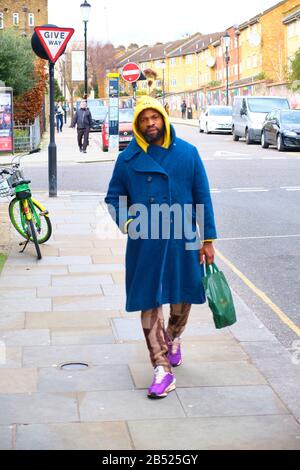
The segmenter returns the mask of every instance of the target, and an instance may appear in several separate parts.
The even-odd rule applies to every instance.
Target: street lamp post
[[[165,105],[165,66],[166,62],[164,58],[161,62],[162,66],[163,76],[162,84],[163,92],[163,105]]]
[[[87,71],[88,73],[87,64],[87,24],[89,20],[91,6],[86,0],[80,5],[81,17],[82,15],[82,20],[84,23],[84,81],[85,99],[87,98],[88,94],[88,82]]]
[[[226,73],[226,104],[228,107],[229,103],[229,65],[230,59],[229,52],[230,40],[230,36],[227,31],[223,38],[224,43],[225,47],[225,53]]]

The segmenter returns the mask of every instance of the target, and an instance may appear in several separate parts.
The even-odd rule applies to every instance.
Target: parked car
[[[119,150],[125,149],[129,144],[133,137],[132,123],[133,123],[133,108],[125,108],[123,109],[119,109]],[[109,146],[109,116],[107,115],[103,126],[102,133],[102,150],[107,153]]]
[[[300,110],[274,110],[266,116],[262,129],[261,144],[263,148],[267,148],[271,145],[275,145],[279,151],[283,151],[287,148],[300,148]]]
[[[100,99],[88,99],[87,102],[87,106],[89,109],[91,113],[92,117],[92,122],[91,131],[100,132],[102,131],[102,127],[106,117],[108,110],[107,106],[104,105],[104,101]],[[77,101],[76,106],[78,110],[80,106],[80,101]]]
[[[232,132],[232,106],[225,106],[215,105],[213,106],[208,106],[205,112],[202,113],[199,120],[199,132],[205,131],[208,135],[212,132]]]
[[[263,96],[247,96],[243,97],[235,97],[233,105],[233,115],[232,128],[233,140],[237,141],[241,138],[245,138],[247,144],[251,144],[255,142],[261,142],[262,128],[266,115],[275,109],[283,109],[288,110],[290,107],[288,99],[283,97]]]

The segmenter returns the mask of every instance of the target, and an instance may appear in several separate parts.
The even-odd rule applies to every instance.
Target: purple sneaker
[[[150,387],[148,390],[148,398],[153,399],[163,398],[167,396],[169,392],[175,390],[176,386],[176,380],[173,374],[166,372],[165,371],[163,366],[159,366],[155,368],[155,373],[152,385]]]
[[[170,363],[172,367],[177,367],[181,365],[182,364],[181,347],[180,338],[175,338],[172,342],[167,336],[168,350],[168,354],[167,356]]]

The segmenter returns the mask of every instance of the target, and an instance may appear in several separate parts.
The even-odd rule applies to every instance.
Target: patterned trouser
[[[170,340],[180,337],[184,330],[187,323],[192,304],[182,303],[180,304],[170,305],[170,315],[167,329],[165,332],[164,323],[163,310],[162,306],[141,312],[142,325],[147,345],[150,355],[150,359],[154,367],[163,366],[166,371],[171,371],[171,367],[167,357],[168,349],[166,334]]]

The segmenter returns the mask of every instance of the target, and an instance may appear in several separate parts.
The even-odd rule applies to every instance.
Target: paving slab
[[[21,368],[22,366],[22,347],[16,347],[6,346],[4,342],[0,343],[0,369],[8,369],[6,368],[12,369]]]
[[[1,411],[0,418],[0,424],[27,424],[34,423],[38,424],[47,423],[72,422],[78,422],[79,420],[77,403],[75,395],[69,394],[32,393],[27,394],[20,394],[0,395],[0,407]]]
[[[1,275],[0,282],[0,287],[2,288],[6,287],[15,288],[23,288],[25,287],[32,288],[44,286],[49,286],[51,283],[51,276],[43,274],[44,275],[32,275],[30,271],[27,271],[24,277],[24,273],[20,274],[12,275],[7,274]]]
[[[25,313],[23,312],[9,312],[1,311],[1,306],[0,309],[0,330],[16,329],[20,329],[24,328],[25,320]]]
[[[294,415],[300,424],[300,377],[287,377],[275,378],[269,377],[268,381],[273,389],[285,404],[288,408]]]
[[[87,285],[83,285],[79,286],[72,284],[74,285],[61,285],[46,287],[41,287],[37,288],[37,298],[50,298],[69,296],[77,296],[80,291],[80,296],[84,297],[89,296],[98,295],[102,296],[103,294],[100,284]]]
[[[13,448],[13,440],[12,436],[13,428],[12,426],[0,426],[0,450],[12,450]]]
[[[241,343],[242,348],[248,353],[250,357],[254,359],[276,357],[283,355],[288,355],[288,350],[277,340],[274,341],[242,342]]]
[[[112,328],[101,328],[81,329],[77,329],[74,328],[70,329],[51,330],[51,345],[87,345],[110,344],[115,342],[115,338],[112,332]]]
[[[297,364],[293,364],[292,357],[289,353],[285,355],[277,356],[278,357],[257,358],[253,360],[254,365],[260,370],[267,379],[272,378],[285,378],[289,377],[300,378],[300,362]]]
[[[149,400],[145,390],[133,390],[129,391],[112,391],[79,393],[79,405],[81,421],[85,422],[102,421],[112,421],[146,419],[151,420],[165,417],[170,419],[176,417],[184,418],[185,415],[176,394],[170,393],[167,400],[155,401]]]
[[[105,296],[95,295],[84,298],[86,297],[76,296],[69,296],[59,297],[53,298],[53,312],[68,311],[79,311],[77,310],[86,311],[84,310],[91,311],[93,310],[100,311],[104,309],[108,309],[117,310],[125,304],[125,299],[120,296]]]
[[[50,345],[50,334],[49,330],[43,329],[37,330],[33,330],[24,329],[22,330],[0,330],[0,341],[2,341],[8,346],[39,346]]]
[[[265,385],[266,381],[263,377],[252,364],[245,362],[237,362],[223,361],[225,362],[186,363],[175,370],[176,382],[177,387],[185,387],[230,386],[255,385]],[[129,364],[134,381],[137,388],[142,389],[146,388],[152,380],[153,371],[151,367],[148,363],[135,363],[131,362]]]
[[[40,312],[26,313],[26,328],[35,329],[33,328],[41,329],[70,328],[86,328],[109,327],[109,320],[111,316],[113,317],[118,314],[117,310],[96,310],[91,312],[87,310],[83,311],[72,311],[64,312],[66,311],[52,312]]]
[[[4,311],[5,313],[12,312],[24,312],[25,309],[27,312],[52,311],[51,299],[39,299],[35,297],[31,298],[25,298],[24,302],[20,299],[13,298],[5,299],[1,302],[0,311],[1,315]]]
[[[146,362],[148,359],[148,353],[144,344],[137,343],[135,344],[120,344],[98,345],[90,345],[62,346],[24,347],[23,358],[24,367],[50,367],[68,362],[86,362],[92,365],[122,364],[137,363],[141,361]]]
[[[50,424],[46,425],[33,424],[25,426],[21,425],[17,427],[16,442],[16,450],[111,450],[131,450],[132,448],[129,434],[125,422],[82,423]],[[7,446],[9,443],[9,438],[5,436]],[[0,437],[1,435],[1,427],[0,429]]]
[[[136,318],[115,318],[111,320],[113,332],[115,336],[118,341],[144,341],[145,338],[144,335],[141,324],[141,320]]]
[[[135,421],[129,421],[128,427],[136,450],[142,450],[175,450],[179,449],[184,450],[300,450],[300,429],[293,417],[284,415],[276,416],[234,417],[206,418],[166,419]]]
[[[24,369],[20,368],[16,369],[10,369],[0,369],[0,394],[21,394],[35,392],[37,389],[37,370],[28,368]]]
[[[113,280],[111,275],[84,275],[86,276],[80,275],[57,276],[52,276],[52,286],[77,286],[78,288],[82,286],[103,285],[113,285]]]
[[[113,390],[130,390],[134,388],[134,385],[127,365],[110,365],[108,366],[102,366],[90,367],[85,370],[66,370],[59,368],[43,368],[39,370],[38,377],[38,392],[65,392]]]
[[[6,263],[5,267],[1,274],[1,276],[23,276],[24,282],[26,282],[27,275],[29,276],[35,276],[42,277],[50,275],[58,274],[65,275],[69,272],[67,266],[51,266],[31,265],[29,266],[25,264],[24,266],[17,266],[11,265]]]
[[[114,264],[104,264],[106,265],[96,264],[83,266],[81,265],[72,265],[74,264],[69,265],[69,272],[72,273],[83,273],[87,274],[96,273],[103,273],[108,274],[112,273],[125,272],[125,268],[124,264],[118,263]]]
[[[277,415],[282,414],[291,414],[278,398],[270,387],[261,385],[263,386],[246,386],[224,387],[179,388],[176,392],[187,416],[190,417],[239,416]]]

